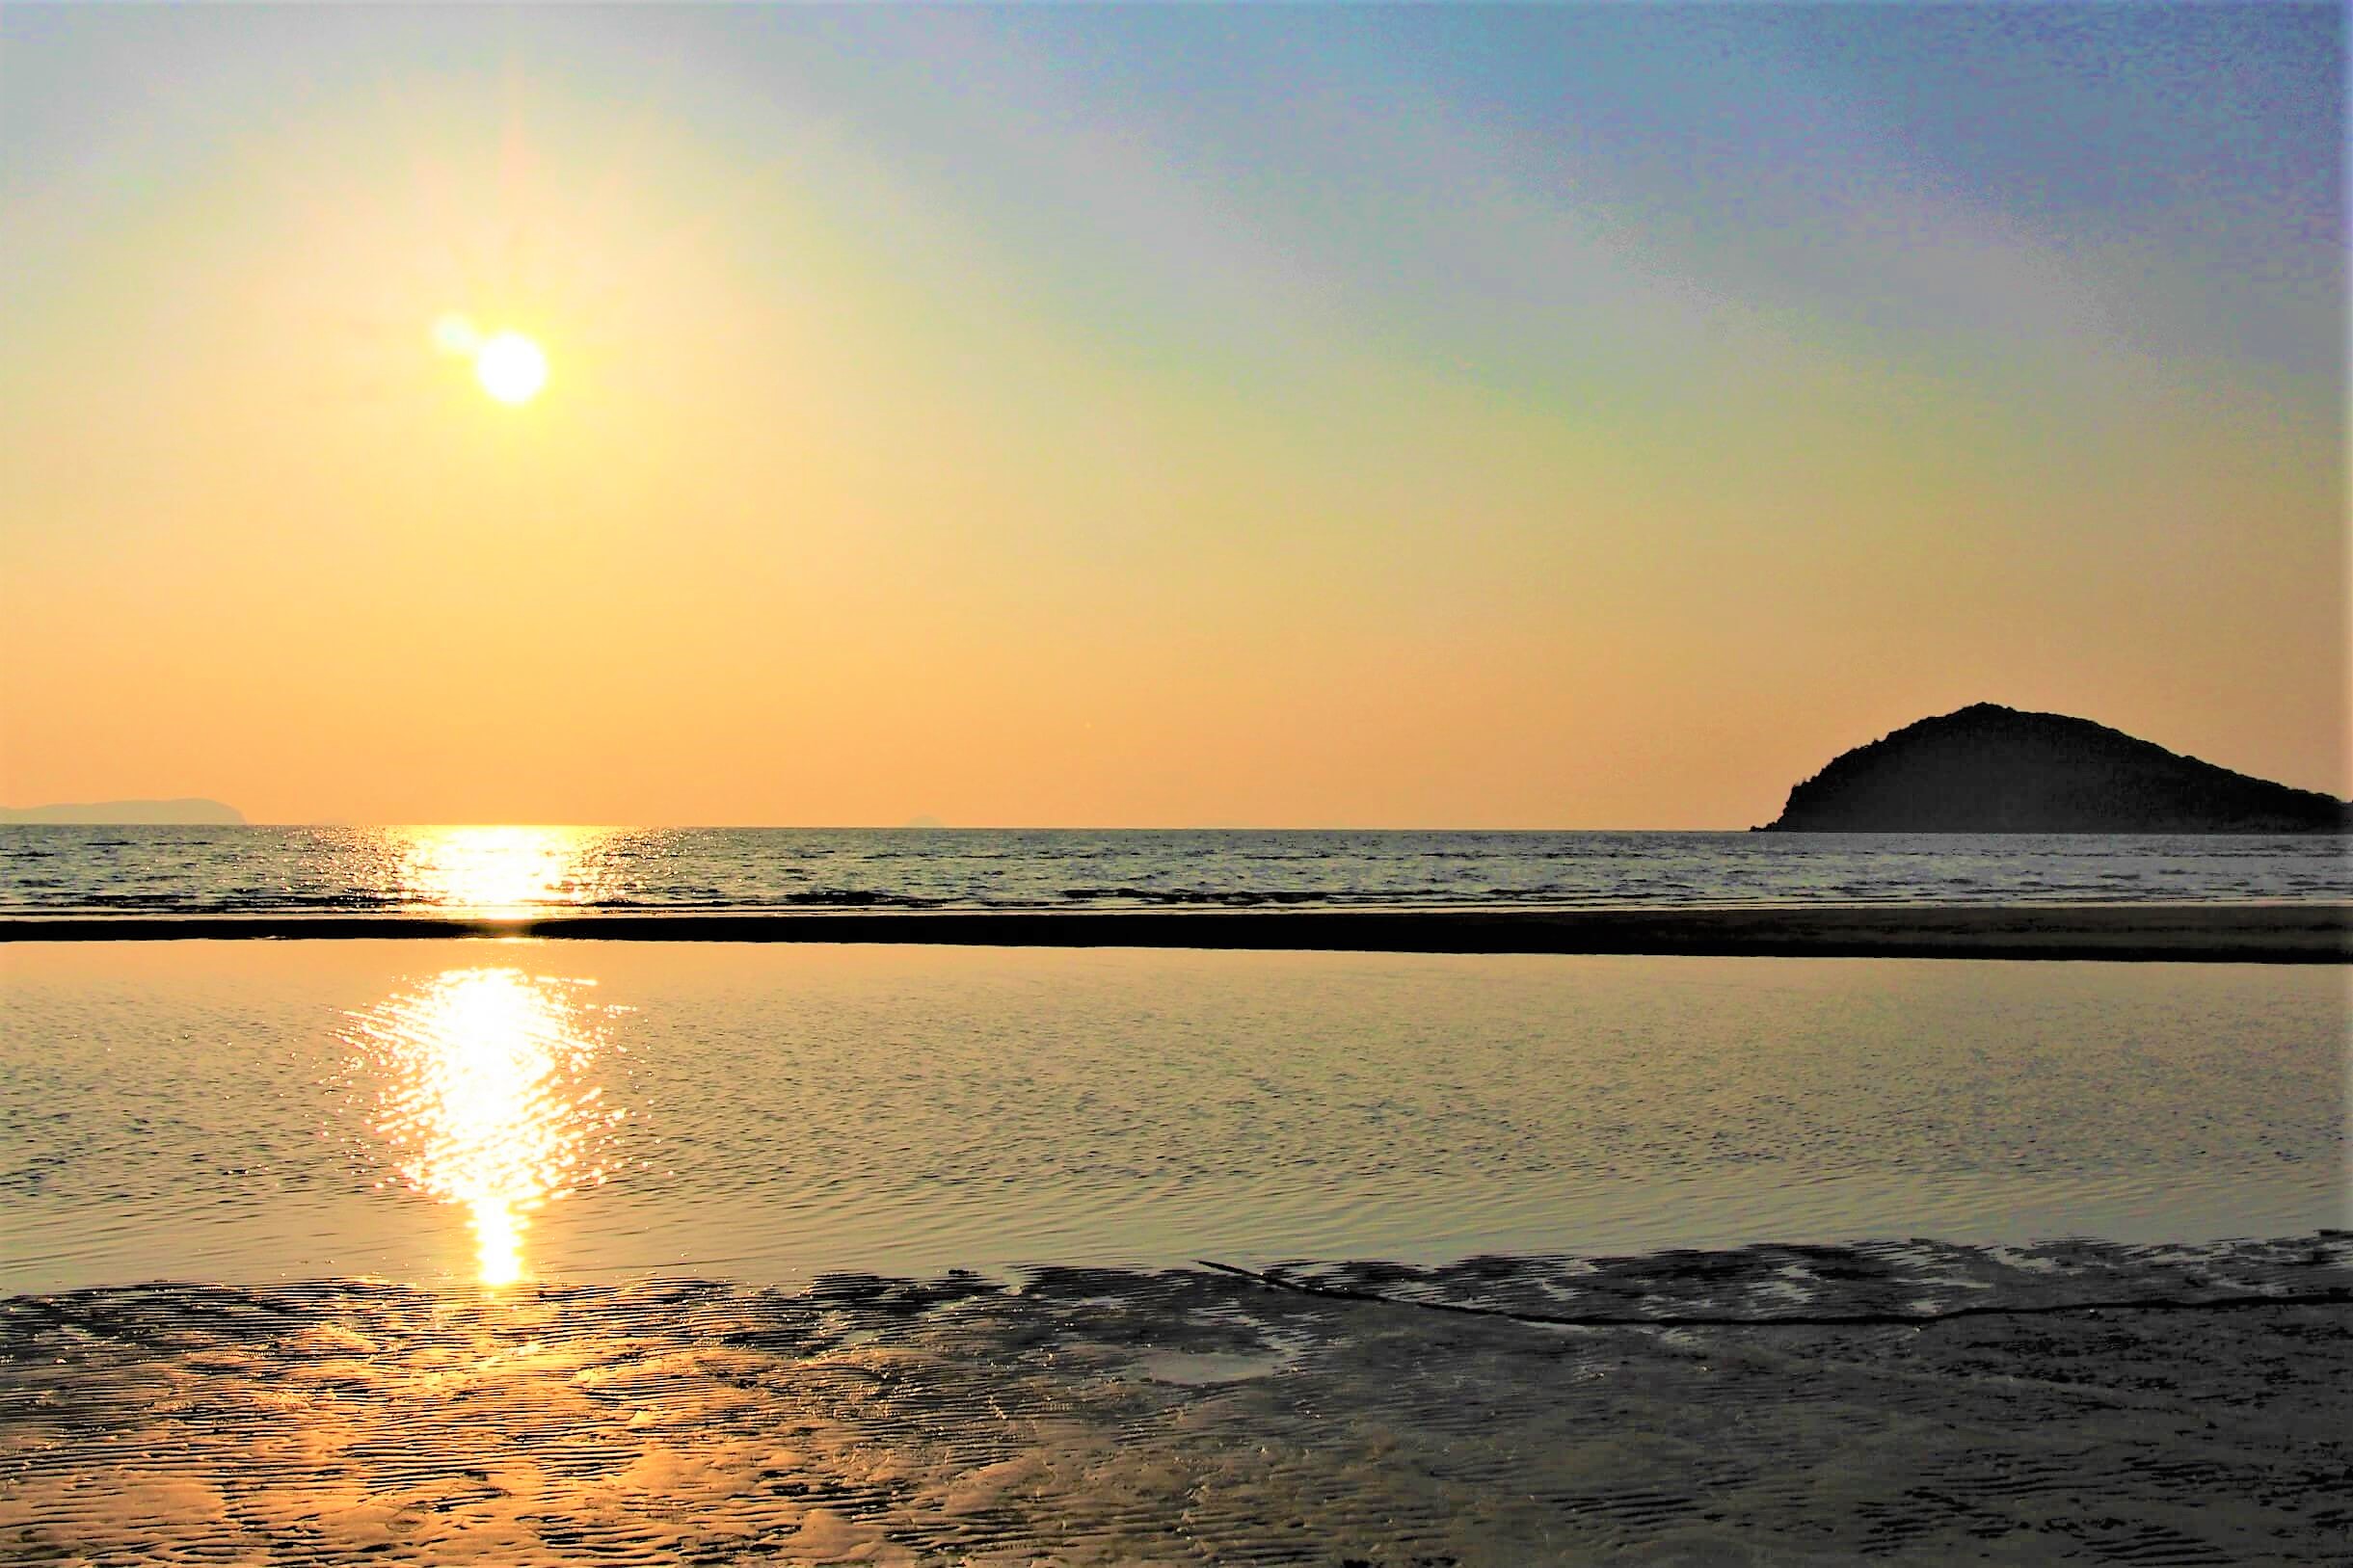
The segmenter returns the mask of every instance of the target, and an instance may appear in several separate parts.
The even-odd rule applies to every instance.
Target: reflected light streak
[[[602,1042],[569,991],[581,983],[531,976],[517,969],[453,970],[353,1017],[346,1036],[384,1079],[378,1131],[397,1152],[397,1173],[414,1190],[468,1209],[475,1241],[478,1277],[486,1286],[509,1285],[523,1275],[522,1241],[532,1211],[584,1184],[601,1183],[606,1173],[593,1163],[606,1135],[626,1115],[602,1104],[602,1090],[587,1080]]]
[[[412,894],[422,901],[479,916],[521,916],[545,907],[580,904],[596,891],[587,871],[588,853],[597,830],[565,827],[461,826],[404,830],[402,880]]]

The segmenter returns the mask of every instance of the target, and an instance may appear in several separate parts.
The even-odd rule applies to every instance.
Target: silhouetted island
[[[0,808],[0,824],[32,825],[242,825],[247,820],[237,809],[210,799],[180,798],[166,800],[134,800],[49,805],[21,809]]]
[[[1978,704],[1949,714],[1923,720],[1844,754],[1792,790],[1781,815],[1758,832],[2303,834],[2353,832],[2353,804],[2217,767],[2081,718]]]

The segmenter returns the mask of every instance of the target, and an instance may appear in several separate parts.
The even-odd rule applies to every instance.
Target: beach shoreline
[[[1283,1289],[1214,1270],[1037,1269],[1016,1287],[959,1272],[922,1281],[842,1274],[791,1294],[694,1278],[439,1290],[358,1279],[249,1287],[165,1284],[0,1299],[0,1399],[15,1412],[0,1498],[0,1554],[70,1561],[596,1562],[1170,1563],[1198,1560],[1421,1565],[1599,1559],[1808,1563],[1874,1557],[2034,1563],[2078,1557],[2200,1563],[2329,1561],[2341,1536],[2344,1445],[2332,1392],[2353,1367],[2342,1232],[2187,1249],[2061,1243],[2013,1254],[1906,1243],[1551,1261],[1481,1259],[1434,1271],[1357,1263]]]
[[[337,914],[0,917],[0,943],[194,940],[508,939],[1392,952],[1708,956],[1877,957],[2335,964],[2353,962],[2353,904],[2295,903],[1711,906],[1593,909],[1038,910],[704,913],[603,913],[512,917]]]

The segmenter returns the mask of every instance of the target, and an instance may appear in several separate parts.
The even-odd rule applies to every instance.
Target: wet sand
[[[2353,1371],[2353,1246],[2334,1233],[2277,1242],[2134,1250],[2080,1241],[2005,1252],[1909,1243],[1564,1261],[1479,1260],[1436,1271],[1364,1264],[1278,1278],[1356,1299],[1270,1287],[1213,1270],[1044,1270],[1018,1287],[959,1275],[920,1284],[841,1275],[792,1294],[687,1281],[480,1294],[349,1282],[262,1289],[155,1285],[0,1302],[0,1558],[14,1563],[1273,1563],[1405,1566],[1575,1562],[1825,1563],[1859,1560],[2238,1564],[2342,1561],[2353,1464],[2342,1395]]]
[[[1012,946],[1264,949],[1385,952],[1965,958],[2204,962],[2353,963],[2353,906],[2322,903],[2210,904],[1805,906],[1579,910],[1467,910],[956,911],[696,915],[592,914],[513,918],[310,915],[258,916],[24,917],[0,918],[0,942],[208,939],[322,939],[529,936],[604,940],[894,943]]]

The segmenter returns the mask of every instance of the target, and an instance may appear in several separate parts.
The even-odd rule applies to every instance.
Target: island
[[[2044,834],[2087,833],[2177,834],[2339,834],[2353,831],[2353,806],[2325,794],[2264,781],[2173,752],[2088,720],[1983,703],[1912,724],[1841,755],[1792,790],[1781,814],[1757,832]]]
[[[94,803],[47,805],[29,808],[0,808],[0,825],[180,825],[233,826],[246,824],[246,817],[234,808],[210,799],[179,798],[164,800],[122,800]]]

